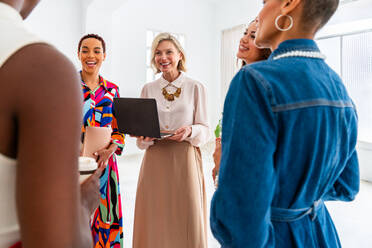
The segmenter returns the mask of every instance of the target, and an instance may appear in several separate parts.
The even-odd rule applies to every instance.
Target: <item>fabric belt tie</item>
[[[312,222],[316,219],[319,209],[323,207],[324,205],[323,201],[322,200],[318,200],[314,202],[312,206],[308,208],[294,209],[289,209],[272,207],[271,210],[271,220],[274,222],[291,222],[299,220],[308,215],[310,215]]]

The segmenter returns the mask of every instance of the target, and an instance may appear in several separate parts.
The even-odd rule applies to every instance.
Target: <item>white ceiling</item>
[[[212,3],[219,4],[220,4],[226,1],[227,0],[201,0],[204,1]]]

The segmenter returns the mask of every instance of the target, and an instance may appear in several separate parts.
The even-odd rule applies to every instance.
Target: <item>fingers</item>
[[[106,160],[104,156],[103,157],[102,155],[98,157],[98,159],[97,163],[99,167],[103,166],[103,162]]]
[[[183,134],[181,133],[182,134],[177,134],[170,137],[168,138],[171,140],[178,141],[179,142],[183,141],[182,137],[183,139]]]
[[[128,135],[133,138],[139,138],[144,136],[140,136],[130,135],[132,134]]]
[[[92,155],[98,156],[96,157],[101,157],[106,151],[108,149],[102,149],[97,151]]]
[[[213,168],[212,173],[213,180],[215,181],[216,176],[216,172],[215,168]]]
[[[98,167],[94,173],[93,173],[92,177],[99,179],[101,176],[106,167],[107,166],[98,166]]]
[[[186,131],[186,127],[182,127],[180,128],[175,131],[175,135],[185,133]]]
[[[135,137],[141,141],[148,142],[155,140],[155,138],[149,137],[139,136]]]

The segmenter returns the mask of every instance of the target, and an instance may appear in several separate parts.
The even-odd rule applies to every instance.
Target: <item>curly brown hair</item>
[[[82,43],[85,39],[92,38],[99,40],[101,43],[102,44],[103,52],[104,54],[106,51],[106,44],[103,38],[100,36],[96,34],[86,34],[88,35],[84,35],[80,40],[78,44],[78,52],[80,52]]]

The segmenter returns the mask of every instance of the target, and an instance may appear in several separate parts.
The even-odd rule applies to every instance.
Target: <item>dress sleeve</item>
[[[136,143],[138,148],[142,150],[148,149],[150,146],[154,144],[154,141],[146,142],[147,141],[142,141],[138,139],[137,139]],[[142,90],[141,93],[140,97],[143,98],[148,98],[147,88],[146,85],[145,85]]]
[[[119,132],[117,122],[117,120],[115,116],[115,112],[113,110],[112,125],[112,129],[113,131],[111,135],[111,142],[117,145],[118,147],[116,151],[114,152],[118,155],[121,155],[125,144],[124,138],[125,140],[125,135]],[[115,98],[120,97],[119,90],[117,89],[115,96]]]
[[[213,234],[223,247],[243,247],[247,248],[266,247],[272,247],[274,242],[272,225],[270,217],[271,206],[276,180],[274,166],[274,153],[276,148],[277,130],[276,116],[271,109],[269,93],[264,86],[266,81],[244,68],[234,77],[225,101],[222,129],[222,153],[218,187],[213,197],[211,205],[210,223]]]
[[[204,86],[198,83],[195,87],[194,102],[195,106],[194,117],[193,125],[191,126],[192,130],[191,136],[185,139],[189,142],[194,146],[200,146],[204,144],[208,141],[209,137],[209,127],[207,111],[207,103],[206,90]]]

